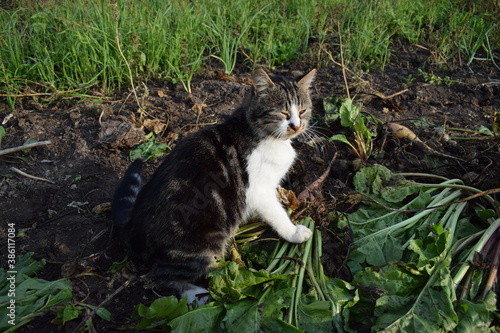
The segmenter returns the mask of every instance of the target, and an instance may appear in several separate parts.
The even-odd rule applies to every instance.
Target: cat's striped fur
[[[139,192],[141,161],[136,161],[130,166],[116,192],[112,204],[115,231],[127,245],[133,254],[133,260],[138,266],[151,272],[150,276],[156,285],[174,289],[181,295],[187,293],[191,301],[190,291],[200,292],[192,283],[207,273],[216,257],[223,255],[227,242],[250,214],[259,214],[282,237],[290,242],[301,243],[310,237],[311,231],[304,226],[292,224],[276,195],[276,189],[295,159],[295,152],[290,143],[291,139],[303,132],[307,128],[312,106],[308,91],[315,76],[315,69],[299,80],[282,77],[270,78],[261,68],[253,74],[253,90],[242,105],[222,124],[200,130],[181,141],[165,159],[147,184]]]

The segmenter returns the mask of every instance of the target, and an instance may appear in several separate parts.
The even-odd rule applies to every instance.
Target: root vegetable
[[[412,142],[415,146],[423,152],[431,155],[443,158],[447,158],[465,162],[463,159],[450,155],[440,152],[430,147],[420,139],[418,137],[415,133],[405,126],[397,123],[388,123],[388,126],[391,130],[394,136],[400,139],[407,139]]]

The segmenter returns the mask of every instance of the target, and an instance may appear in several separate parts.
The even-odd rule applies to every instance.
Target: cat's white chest
[[[291,166],[296,156],[296,154],[289,140],[284,141],[275,139],[267,139],[260,143],[250,155],[247,162],[247,170],[249,177],[249,188],[256,187],[262,187],[276,189],[282,179],[286,174]]]

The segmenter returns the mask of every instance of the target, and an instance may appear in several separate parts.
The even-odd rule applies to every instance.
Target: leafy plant
[[[212,54],[213,57],[219,60],[223,63],[226,74],[231,74],[236,64],[237,56],[241,41],[251,26],[254,20],[266,7],[266,6],[254,12],[250,2],[240,1],[227,6],[214,6],[215,12],[213,16],[209,16],[209,21],[206,25],[208,36],[219,52],[219,55]],[[228,10],[234,10],[236,13],[229,14]]]
[[[365,291],[360,294],[360,301],[350,309],[350,318],[364,318],[354,320],[367,325],[378,331],[393,332],[424,331],[429,332],[461,331],[467,332],[479,327],[488,327],[494,317],[496,298],[490,280],[485,271],[478,269],[474,261],[479,258],[494,257],[498,255],[498,246],[492,246],[499,242],[497,231],[500,226],[497,203],[485,193],[484,197],[492,206],[491,210],[478,205],[475,211],[470,209],[470,203],[459,199],[464,190],[482,194],[479,190],[464,186],[460,180],[444,180],[438,184],[419,183],[398,178],[381,165],[360,170],[353,180],[357,190],[370,198],[356,212],[340,219],[351,226],[355,238],[348,264],[354,274],[353,284],[363,286]],[[472,222],[472,214],[488,225],[484,229]],[[434,177],[426,174],[406,174],[410,176]],[[397,207],[388,211],[387,207]],[[396,185],[385,186],[390,182]],[[489,275],[497,273],[491,270]]]
[[[222,261],[210,274],[210,291],[215,301],[201,306],[188,306],[185,299],[179,300],[173,297],[158,299],[149,306],[137,305],[134,312],[139,321],[135,329],[161,329],[174,332],[203,332],[207,331],[248,332],[310,332],[314,331],[329,332],[355,331],[355,327],[365,325],[375,331],[394,332],[424,331],[429,332],[470,332],[480,327],[487,328],[495,317],[496,297],[486,273],[474,263],[482,256],[494,257],[499,249],[497,231],[500,227],[497,204],[492,198],[478,190],[465,186],[458,180],[443,179],[438,185],[404,180],[404,176],[436,178],[432,175],[416,174],[394,175],[381,165],[359,170],[353,181],[357,190],[365,196],[364,204],[355,212],[340,219],[340,225],[350,223],[355,239],[348,264],[354,274],[352,285],[346,281],[325,277],[321,261],[323,237],[310,218],[303,218],[299,222],[314,230],[312,238],[300,245],[277,241],[273,251],[259,245],[253,256],[246,253],[247,261]],[[493,204],[493,210],[478,205],[475,212],[470,210],[468,200],[458,202],[462,191],[482,193],[487,203]],[[260,226],[255,223],[242,233],[246,245],[253,229],[260,233]],[[471,221],[470,214],[474,214],[489,226],[485,229]],[[265,269],[249,268],[264,265]]]
[[[338,120],[340,116],[339,109],[342,104],[342,100],[336,96],[331,96],[324,99],[323,102],[324,115],[323,116],[323,122],[328,126],[332,125],[332,124]]]
[[[48,281],[31,276],[43,268],[45,264],[45,260],[37,261],[31,258],[34,253],[29,253],[17,256],[16,261],[15,269],[8,272],[4,269],[0,269],[0,308],[4,309],[8,312],[0,317],[0,330],[3,332],[13,332],[37,317],[46,314],[51,307],[66,303],[72,299],[72,289],[70,281],[66,279],[61,279],[53,281]],[[8,316],[9,308],[14,303],[15,315],[15,320]],[[10,287],[13,282],[15,284],[15,288]],[[8,320],[12,320],[11,324]]]
[[[409,74],[406,78],[405,76],[405,81],[407,85],[408,85],[412,84],[415,80],[416,78],[411,74]]]
[[[360,114],[360,106],[353,103],[353,102],[349,97],[344,99],[338,99],[332,103],[324,104],[329,107],[325,111],[329,118],[332,119],[334,114],[338,112],[339,117],[341,120],[341,125],[344,127],[349,128],[353,131],[354,139],[353,143],[350,142],[344,134],[338,134],[331,137],[328,141],[339,141],[347,144],[353,151],[358,158],[366,163],[372,152],[373,146],[372,138],[376,136],[376,134],[370,131],[366,125],[366,118]]]
[[[155,137],[154,132],[150,132],[146,137],[146,141],[138,146],[130,152],[130,157],[131,161],[133,161],[140,158],[144,161],[154,158],[160,157],[166,154],[167,150],[172,149],[168,145],[155,141]]]
[[[75,304],[71,303],[67,305],[59,307],[57,311],[57,315],[55,319],[51,321],[55,324],[63,325],[72,320],[79,318],[86,309],[94,310],[96,307],[88,304],[82,303]],[[97,309],[96,314],[102,319],[107,321],[111,321],[111,314],[106,308],[101,307]]]
[[[432,73],[427,73],[420,69],[417,70],[424,80],[426,82],[432,85],[439,85],[443,84],[449,87],[458,82],[458,81],[453,80],[449,77],[448,76],[442,77],[440,77]]]
[[[341,315],[343,310],[356,302],[356,289],[344,281],[325,277],[321,263],[322,247],[321,231],[315,230],[312,237],[304,244],[301,251],[299,245],[282,241],[278,241],[268,260],[267,268],[258,270],[230,261],[221,262],[218,268],[210,273],[210,290],[215,302],[190,309],[185,299],[179,300],[173,297],[158,299],[148,307],[141,305],[136,306],[134,313],[141,320],[135,329],[148,329],[161,327],[176,332],[201,332],[221,330],[227,332],[251,332],[255,331],[270,332],[301,332],[342,330],[343,322]],[[314,229],[313,220],[305,218],[299,222]]]

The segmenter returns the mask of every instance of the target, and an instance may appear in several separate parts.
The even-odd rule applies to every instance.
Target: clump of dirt
[[[28,152],[19,152],[0,156],[0,194],[2,221],[0,239],[6,245],[6,223],[13,223],[24,235],[17,240],[17,253],[34,252],[37,259],[47,259],[47,264],[38,276],[52,281],[65,276],[73,282],[75,300],[97,306],[126,281],[126,277],[107,272],[111,264],[122,260],[125,252],[110,240],[110,220],[109,203],[119,178],[130,162],[129,151],[144,140],[145,132],[155,132],[157,140],[172,147],[188,133],[222,121],[242,100],[249,88],[250,72],[242,65],[228,81],[210,69],[193,81],[191,94],[186,93],[181,87],[160,81],[152,81],[138,91],[140,107],[127,91],[119,91],[99,104],[72,100],[60,100],[49,104],[31,99],[20,100],[14,111],[8,109],[5,101],[0,101],[1,118],[12,112],[13,116],[4,126],[7,134],[2,142],[2,148],[21,146],[26,140],[50,140],[51,144],[34,148]],[[397,121],[412,129],[422,141],[437,151],[460,158],[448,159],[428,155],[410,142],[397,139],[383,125],[379,125],[373,154],[368,162],[382,164],[395,171],[436,173],[450,178],[461,178],[468,184],[484,190],[500,187],[500,138],[449,129],[474,130],[481,124],[491,129],[498,121],[500,106],[500,72],[489,63],[474,63],[472,68],[441,68],[426,64],[428,55],[418,49],[411,51],[394,52],[396,60],[382,71],[364,75],[362,79],[348,73],[349,93],[355,101],[363,104],[362,110],[385,123]],[[331,96],[347,97],[347,93],[341,69],[337,67],[320,68],[312,93],[314,99],[317,139],[303,138],[295,143],[300,156],[284,186],[298,193],[322,173],[336,151],[338,156],[333,169],[323,188],[323,195],[329,203],[328,209],[343,209],[338,200],[349,187],[353,174],[360,166],[352,152],[345,144],[326,141],[329,137],[340,132],[349,133],[336,122],[328,126],[322,122],[324,98]],[[114,296],[105,306],[112,314],[112,322],[106,322],[95,316],[91,319],[97,330],[110,332],[133,326],[132,313],[135,304],[150,304],[158,296],[138,283],[133,283]],[[348,272],[343,265],[349,240],[344,243],[329,238],[325,247],[326,272],[348,279]],[[46,332],[58,331],[57,326],[50,323],[56,313],[51,313],[28,324],[20,331],[43,327]],[[312,66],[301,63],[289,66],[296,72],[283,68],[276,70],[276,74],[306,73]],[[35,180],[15,173],[11,167],[50,181]],[[150,174],[161,163],[160,159],[147,162],[146,172]],[[425,73],[446,79],[439,84],[431,83]],[[468,136],[470,140],[457,140],[449,136]],[[65,329],[70,332],[77,323],[67,323]]]

